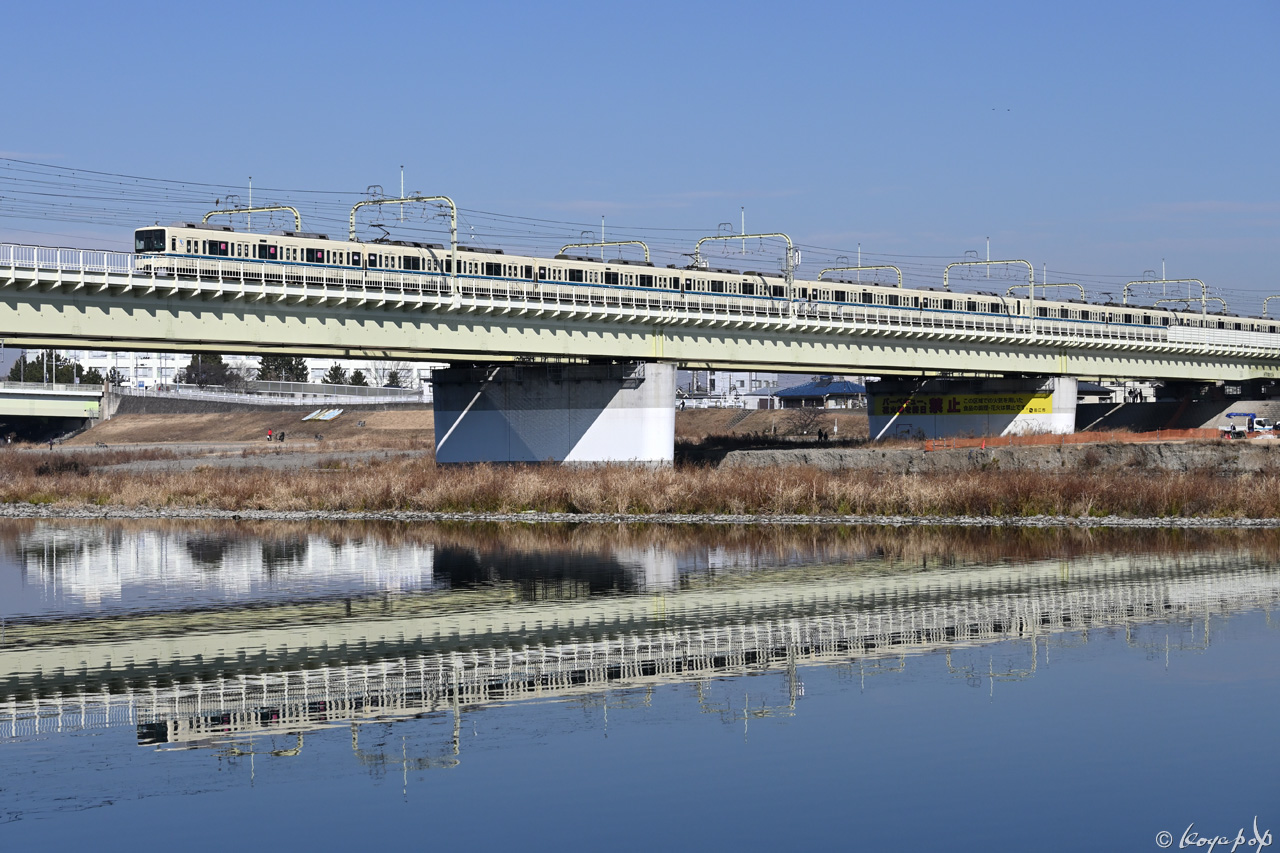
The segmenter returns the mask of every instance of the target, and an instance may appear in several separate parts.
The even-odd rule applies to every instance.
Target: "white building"
[[[63,358],[82,364],[86,370],[96,369],[105,377],[113,370],[131,387],[147,388],[174,383],[174,376],[190,363],[191,355],[174,353],[114,352],[93,350],[59,350],[58,354]],[[392,369],[398,371],[403,385],[412,388],[425,387],[429,390],[433,371],[445,365],[435,363],[398,361],[368,361],[327,358],[306,358],[310,382],[319,383],[334,364],[340,364],[350,376],[356,369],[363,372],[369,385],[383,385]],[[245,371],[251,379],[259,364],[259,357],[230,355],[223,358],[228,365]],[[35,358],[38,351],[32,350],[28,357]]]

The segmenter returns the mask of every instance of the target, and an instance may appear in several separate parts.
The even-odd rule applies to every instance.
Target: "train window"
[[[607,270],[604,273],[604,284],[609,285],[616,285],[620,284],[619,273]]]
[[[350,257],[351,257],[350,263],[354,266],[360,266],[361,262],[361,253],[357,252],[353,252]]]
[[[898,294],[891,294],[887,296],[887,304],[891,306],[898,306],[900,301]]]
[[[654,276],[647,274],[638,274],[638,286],[643,287],[652,288],[654,285]]]
[[[722,280],[712,280],[710,283],[710,291],[714,293],[725,293],[725,282]]]
[[[1080,319],[1085,320],[1090,320],[1091,318],[1090,312],[1083,309],[1080,313]]]
[[[403,256],[404,268],[413,271],[421,271],[421,258],[414,256]]]
[[[833,301],[841,303],[846,302],[847,298],[847,291],[839,290],[832,291],[832,297]]]
[[[177,242],[178,244],[177,238],[171,238],[171,251],[177,251]]]
[[[502,277],[502,263],[485,262],[483,265],[483,274],[487,276]]]
[[[1133,315],[1127,313],[1122,316],[1122,321],[1127,324],[1132,324],[1134,321]]]
[[[229,256],[229,242],[213,240],[208,242],[208,250],[207,254],[215,256],[225,257]]]
[[[149,229],[135,232],[135,252],[163,252],[165,247],[165,231],[161,229]]]
[[[538,267],[538,280],[546,280],[547,276],[547,268],[543,267]]]
[[[748,282],[741,282],[740,293],[743,295],[751,296],[755,294],[755,284]],[[641,276],[642,279],[646,277]]]
[[[305,248],[305,262],[310,263],[322,263],[324,259],[324,251],[311,248]]]
[[[585,281],[584,273],[583,270],[571,268],[567,270],[567,280],[572,283],[581,283]]]

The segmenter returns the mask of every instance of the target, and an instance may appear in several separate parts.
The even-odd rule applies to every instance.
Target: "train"
[[[397,273],[392,278],[412,290],[416,277],[438,281],[443,275],[481,286],[490,281],[524,285],[561,284],[664,294],[681,298],[697,295],[703,304],[717,298],[841,306],[883,307],[954,318],[1026,318],[1067,324],[1086,336],[1096,327],[1117,327],[1142,330],[1179,329],[1178,340],[1189,340],[1187,332],[1195,329],[1194,342],[1280,349],[1280,323],[1263,317],[1245,317],[1190,306],[1184,309],[1006,295],[851,280],[850,275],[819,280],[794,279],[789,287],[783,274],[689,265],[659,267],[648,261],[616,258],[608,261],[583,255],[558,254],[552,257],[507,254],[501,249],[457,245],[457,273],[452,269],[451,250],[442,244],[401,241],[391,239],[335,241],[320,233],[280,230],[269,233],[238,232],[230,226],[186,222],[163,227],[144,227],[135,230],[136,269],[144,271],[191,262],[228,261],[229,276],[249,265],[270,264],[274,270],[296,268],[314,278],[343,272],[340,280],[348,280],[350,273]]]

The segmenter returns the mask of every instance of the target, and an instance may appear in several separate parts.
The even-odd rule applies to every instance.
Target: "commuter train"
[[[1199,341],[1280,348],[1280,323],[1264,318],[1235,316],[1219,312],[1066,300],[907,287],[837,278],[818,281],[796,279],[789,294],[782,274],[693,267],[658,267],[649,262],[616,259],[611,261],[559,254],[553,258],[507,255],[501,250],[459,245],[457,279],[479,285],[496,281],[532,285],[547,283],[665,293],[682,297],[752,299],[907,309],[954,319],[973,317],[1036,318],[1074,326],[1087,335],[1087,326],[1125,327],[1151,330],[1160,327],[1215,330],[1195,335]],[[177,222],[173,226],[139,228],[134,235],[139,271],[195,261],[232,261],[230,276],[236,266],[269,263],[274,269],[296,267],[310,278],[355,271],[398,274],[380,277],[384,281],[412,282],[413,278],[453,274],[449,249],[444,245],[386,240],[337,242],[321,234],[279,230],[268,234],[237,232],[229,226]]]

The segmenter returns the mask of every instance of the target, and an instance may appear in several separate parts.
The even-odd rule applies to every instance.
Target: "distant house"
[[[1113,402],[1114,392],[1112,388],[1101,384],[1079,380],[1077,390],[1077,401],[1084,404]]]
[[[866,386],[860,383],[823,376],[808,383],[779,390],[774,393],[780,408],[802,408],[806,407],[835,409],[866,408]]]

